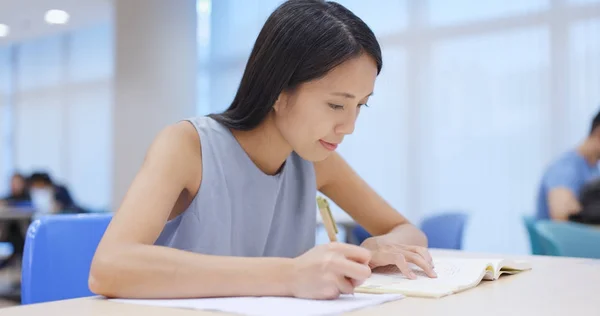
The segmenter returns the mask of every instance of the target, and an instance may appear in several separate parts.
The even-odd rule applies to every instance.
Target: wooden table
[[[527,259],[532,262],[533,270],[512,276],[504,276],[496,281],[484,281],[477,287],[463,292],[438,299],[408,298],[352,312],[346,315],[487,315],[496,315],[500,316],[519,315],[599,315],[598,298],[600,291],[600,260],[533,256],[508,256],[512,258]],[[60,315],[69,316],[100,316],[108,315],[153,316],[165,315],[178,316],[225,315],[217,312],[165,308],[116,303],[99,298],[85,298],[1,309],[0,316]],[[432,250],[434,256],[455,256],[470,257],[483,255],[460,252]],[[501,257],[497,255],[485,255],[490,258]]]

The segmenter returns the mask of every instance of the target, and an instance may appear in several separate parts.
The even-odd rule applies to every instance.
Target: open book
[[[411,265],[418,278],[414,280],[410,280],[400,273],[396,266],[387,266],[374,269],[372,276],[354,290],[357,292],[368,293],[397,293],[409,296],[438,298],[475,287],[483,280],[497,280],[501,274],[512,274],[531,269],[531,265],[525,261],[519,261],[495,259],[439,258],[434,260],[434,269],[438,276],[437,278],[429,278],[417,265]]]

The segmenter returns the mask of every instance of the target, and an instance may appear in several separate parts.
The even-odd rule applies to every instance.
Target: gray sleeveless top
[[[209,117],[200,117],[189,120],[199,133],[202,151],[202,178],[200,188],[187,210],[167,223],[155,244],[204,254],[255,257],[264,256],[295,257],[315,246],[316,212],[316,179],[313,164],[292,153],[287,159],[281,171],[273,176],[263,173],[254,163],[239,144],[229,129]]]

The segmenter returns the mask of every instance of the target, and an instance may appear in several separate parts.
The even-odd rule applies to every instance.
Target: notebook
[[[525,261],[494,259],[438,258],[433,261],[438,278],[430,278],[416,265],[411,266],[417,277],[414,281],[403,276],[395,266],[387,266],[374,269],[372,275],[360,286],[356,288],[356,292],[365,293],[399,293],[408,296],[438,298],[449,295],[475,287],[483,280],[496,280],[503,274],[514,274],[531,269],[530,263]]]
[[[137,299],[110,299],[116,302],[134,304],[179,308],[220,311],[230,313],[255,316],[262,315],[266,316],[285,315],[293,316],[297,315],[308,316],[335,315],[363,308],[382,304],[386,302],[402,299],[404,296],[400,294],[371,294],[357,293],[354,295],[341,295],[338,299],[330,300],[319,300],[303,299],[287,297],[235,297],[213,298],[187,299],[155,299],[151,300]]]

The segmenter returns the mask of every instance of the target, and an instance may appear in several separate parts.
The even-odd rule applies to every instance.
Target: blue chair
[[[469,215],[459,212],[448,212],[426,218],[421,224],[421,229],[426,235],[428,239],[430,248],[450,249],[454,249],[458,250],[462,249],[462,245],[464,230]]]
[[[362,244],[363,241],[371,236],[369,232],[361,226],[360,225],[357,225],[353,228],[352,233],[353,237],[354,235],[354,240],[358,245]]]
[[[535,225],[536,223],[536,218],[532,216],[523,216],[523,221],[528,233],[530,243],[531,253],[534,255],[543,255],[545,254],[543,250],[537,230]]]
[[[37,219],[29,226],[25,243],[22,268],[21,296],[22,304],[30,304],[95,295],[88,289],[88,278],[91,262],[96,249],[112,217],[112,213],[107,214],[71,214],[47,216]]]
[[[569,222],[559,222],[548,220],[540,220],[535,225],[540,241],[542,248],[546,255],[588,258],[595,258],[600,259],[600,229],[577,223]]]

